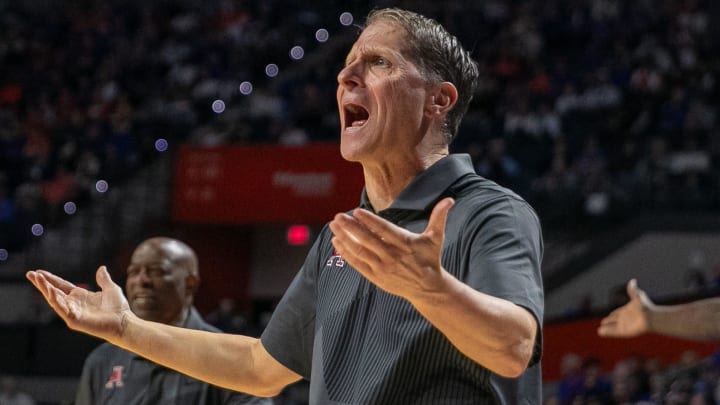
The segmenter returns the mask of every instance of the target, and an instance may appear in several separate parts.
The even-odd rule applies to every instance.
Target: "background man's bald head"
[[[167,237],[152,237],[142,242],[135,250],[134,254],[143,249],[150,249],[159,251],[164,256],[171,260],[178,265],[184,267],[191,275],[199,276],[198,258],[195,252],[190,246],[179,240]]]

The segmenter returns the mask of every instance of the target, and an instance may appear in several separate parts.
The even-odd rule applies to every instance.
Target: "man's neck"
[[[188,306],[183,309],[177,319],[173,324],[174,326],[183,327],[185,326],[190,315],[191,310],[191,306]]]
[[[385,161],[375,165],[369,164],[363,164],[366,191],[368,199],[376,212],[389,208],[399,195],[417,176],[436,162],[447,155],[447,151],[443,153],[428,155],[423,158],[414,161],[402,160],[395,164],[388,164]]]

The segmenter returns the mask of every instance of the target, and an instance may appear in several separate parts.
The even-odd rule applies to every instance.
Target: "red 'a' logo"
[[[115,387],[123,387],[123,366],[113,366],[111,374],[108,380],[105,385],[106,389],[111,389]]]
[[[333,250],[333,254],[327,259],[326,263],[326,267],[328,266],[332,266],[334,261],[335,266],[340,267],[344,267],[345,263],[344,259],[340,256],[336,250]]]

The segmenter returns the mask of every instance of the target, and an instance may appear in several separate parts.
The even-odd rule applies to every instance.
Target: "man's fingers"
[[[50,284],[64,292],[69,293],[73,288],[77,287],[72,283],[44,270],[37,270],[36,273],[42,276],[43,279],[47,280]]]
[[[613,336],[617,334],[618,322],[617,317],[618,317],[617,313],[614,311],[607,316],[601,320],[600,325],[598,329],[598,334],[601,336]]]
[[[601,320],[600,325],[607,325],[614,322],[614,319],[613,314],[611,314]]]
[[[608,333],[609,324],[605,323],[606,322],[601,322],[600,326],[599,326],[597,331],[598,335],[602,336],[606,336]]]
[[[48,285],[50,293],[51,299],[49,302],[51,303],[54,310],[65,318],[65,315],[69,315],[70,313],[68,304],[65,298],[66,296],[62,291],[57,288],[53,287],[52,285]]]
[[[408,247],[408,239],[411,237],[412,233],[366,210],[362,209],[357,209],[353,211],[354,217],[372,233],[385,242],[400,247]]]
[[[33,272],[31,276],[31,280],[35,286],[41,293],[46,300],[50,302],[53,298],[53,286],[42,273],[37,272]]]
[[[359,272],[367,277],[370,276],[371,267],[368,265],[367,260],[372,253],[362,250],[358,251],[338,237],[334,237],[332,240],[333,245],[339,254]]]
[[[395,231],[390,230],[380,233],[375,232],[359,219],[351,217],[345,214],[338,214],[329,226],[335,236],[345,241],[347,247],[352,247],[352,245],[358,245],[357,251],[360,246],[364,250],[372,252],[376,256],[382,256],[387,253],[389,244],[394,250],[401,249],[402,252],[409,253],[411,248],[405,243],[394,242],[397,238],[393,236]],[[370,216],[374,215],[368,213]]]
[[[347,233],[344,229],[340,229],[338,233],[332,238],[332,243],[339,255],[349,262],[353,267],[357,267],[362,262],[366,262],[370,260],[376,261],[380,260],[374,250],[366,248],[366,244],[347,234]]]
[[[41,277],[38,272],[32,271],[26,272],[26,276],[36,288],[43,296],[47,300],[49,297],[49,293],[47,289],[45,284],[42,282]]]
[[[59,289],[53,286],[48,280],[43,273],[35,271],[36,272],[28,272],[26,276],[35,286],[41,293],[52,309],[62,317],[64,318],[68,311],[67,312],[68,307],[65,298],[65,294]]]
[[[598,335],[602,337],[613,336],[617,334],[613,331],[615,330],[615,325],[613,324],[608,324],[604,325],[601,325],[598,329]]]

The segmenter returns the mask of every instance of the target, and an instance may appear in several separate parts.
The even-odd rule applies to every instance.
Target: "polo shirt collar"
[[[412,180],[408,186],[403,190],[387,210],[404,210],[425,211],[431,209],[437,201],[443,197],[448,188],[460,178],[466,175],[475,173],[470,156],[466,154],[451,154],[439,160]],[[363,188],[360,207],[374,211],[368,199],[366,189]]]
[[[184,328],[189,329],[202,329],[203,323],[202,319],[199,313],[194,306],[191,306],[188,316],[185,321]]]

